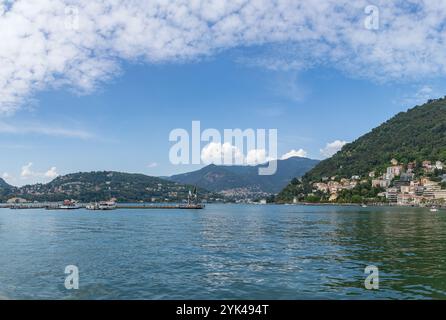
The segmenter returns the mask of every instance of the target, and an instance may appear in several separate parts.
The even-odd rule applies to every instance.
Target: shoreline
[[[203,204],[202,206],[215,204],[220,205],[257,205],[263,206],[268,205],[291,206],[324,206],[347,207],[362,207],[364,204],[352,203],[331,203],[321,202],[317,203],[311,202],[285,203],[269,203],[265,204],[255,203],[218,202],[217,202],[208,202]],[[179,203],[152,203],[130,202],[117,204],[117,208],[122,209],[126,208],[131,209],[142,208],[153,209],[155,208],[180,207],[184,205]],[[0,209],[43,209],[61,204],[59,202],[41,202],[37,203],[11,204],[4,203],[0,203]],[[412,205],[408,206],[385,203],[374,203],[372,204],[366,204],[366,207],[385,207],[408,208],[430,208],[434,206],[438,209],[446,209],[446,205]],[[85,204],[81,204],[80,208],[85,208]]]

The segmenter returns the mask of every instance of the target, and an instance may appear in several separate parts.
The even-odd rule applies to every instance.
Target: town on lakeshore
[[[349,178],[338,178],[337,176],[327,177],[322,177],[321,181],[312,183],[312,191],[307,195],[306,199],[310,202],[333,202],[341,203],[346,201],[338,201],[353,190],[359,190],[361,186],[369,187],[371,191],[369,198],[365,192],[361,194],[354,194],[348,199],[353,203],[363,202],[407,206],[417,206],[436,205],[441,206],[446,203],[446,175],[443,162],[426,160],[420,163],[415,161],[406,163],[402,163],[393,158],[384,172],[374,171],[369,172],[367,177],[362,177],[359,175],[354,175]],[[293,202],[298,203],[298,198],[295,197]]]
[[[206,203],[284,204],[335,204],[425,206],[446,207],[446,175],[444,163],[438,160],[433,161],[427,160],[421,161],[401,162],[393,158],[388,165],[383,165],[378,169],[374,170],[363,176],[355,174],[349,178],[338,176],[323,176],[317,181],[305,181],[305,177],[293,179],[289,186],[298,185],[293,197],[285,202],[280,199],[283,192],[277,194],[267,193],[239,192],[239,198],[228,197],[225,190],[213,193],[201,188],[201,195],[199,200],[196,187],[182,185],[175,183],[167,185],[157,183],[158,197],[153,197],[152,188],[145,187],[142,192],[140,186],[132,189],[134,193],[141,193],[141,198],[123,197],[122,188],[113,189],[113,184],[106,181],[105,185],[108,192],[96,194],[92,191],[102,189],[97,185],[81,184],[82,188],[90,191],[80,194],[72,191],[73,181],[64,176],[58,179],[69,183],[56,187],[57,191],[64,191],[56,197],[55,190],[51,189],[42,192],[43,185],[27,186],[22,189],[17,189],[15,193],[0,206],[15,209],[34,209],[38,208],[67,210],[84,208],[88,210],[141,209],[203,209]],[[110,178],[114,176],[121,176],[130,181],[132,177],[122,173],[87,173],[81,174],[82,178],[104,176]],[[49,200],[64,196],[80,196],[75,200]],[[110,199],[102,202],[90,199],[101,199]],[[118,196],[111,197],[110,189]],[[130,185],[126,182],[125,189],[130,189]],[[33,192],[29,192],[28,188],[32,188]],[[19,195],[24,194],[24,198]]]

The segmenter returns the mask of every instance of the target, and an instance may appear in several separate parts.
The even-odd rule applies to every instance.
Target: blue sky
[[[271,40],[260,44],[249,40],[228,42],[214,50],[211,44],[202,52],[186,54],[188,46],[158,50],[143,47],[151,56],[141,57],[141,52],[127,53],[135,47],[130,45],[123,50],[107,48],[108,52],[115,50],[113,58],[98,52],[78,60],[64,60],[62,69],[45,73],[41,78],[22,81],[16,86],[0,87],[0,114],[0,174],[9,182],[16,185],[48,181],[60,174],[82,171],[109,170],[144,173],[149,175],[164,176],[196,169],[202,166],[185,165],[175,166],[169,163],[169,133],[176,128],[190,129],[192,120],[200,120],[202,128],[278,129],[278,146],[279,156],[293,150],[300,150],[310,158],[323,159],[330,153],[320,151],[334,141],[352,141],[397,113],[433,97],[443,96],[444,78],[442,72],[426,74],[437,63],[431,61],[413,70],[416,61],[407,60],[404,66],[398,65],[405,57],[381,58],[360,62],[353,61],[364,54],[360,50],[352,56],[333,57],[333,53],[324,53],[318,40],[311,44],[311,50],[302,48],[302,39],[286,39],[279,42]],[[29,65],[33,75],[37,74],[33,59],[27,59],[28,63],[13,67],[22,69]],[[343,40],[333,46],[347,54],[350,45]],[[0,80],[9,81],[8,74],[0,74]],[[77,36],[85,42],[88,34]],[[62,51],[61,56],[69,55],[69,51]],[[16,14],[27,14],[26,8]],[[142,39],[139,45],[146,44],[147,39]],[[388,73],[388,78],[383,80],[382,75]],[[30,25],[30,31],[38,26]],[[111,44],[115,39],[107,39]]]

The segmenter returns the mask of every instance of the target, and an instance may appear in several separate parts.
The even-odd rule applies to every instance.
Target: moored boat
[[[117,208],[117,206],[115,202],[113,201],[101,201],[98,206],[99,210],[113,210]]]
[[[60,205],[56,208],[63,210],[73,210],[82,208],[77,204],[77,202],[73,200],[66,200],[63,202],[64,203]]]
[[[98,202],[88,204],[86,207],[87,210],[113,210],[117,208],[116,202],[112,201],[102,201],[98,203]]]

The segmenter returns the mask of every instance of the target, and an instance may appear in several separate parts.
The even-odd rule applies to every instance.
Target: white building
[[[13,198],[12,198],[8,200],[7,201],[8,204],[14,204],[23,203],[27,203],[28,201],[28,200],[21,198],[15,197]]]

